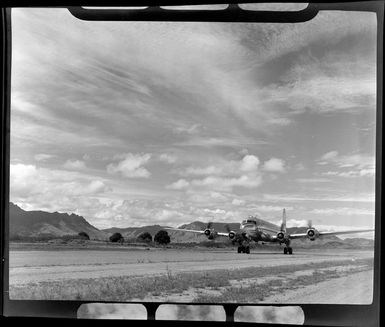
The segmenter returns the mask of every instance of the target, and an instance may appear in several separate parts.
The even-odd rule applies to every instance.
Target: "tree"
[[[123,242],[124,240],[123,236],[119,233],[115,233],[111,236],[110,236],[109,240],[112,242]]]
[[[170,238],[166,230],[161,230],[157,232],[157,233],[154,237],[154,241],[160,244],[166,244],[170,243]]]
[[[142,233],[138,236],[138,240],[141,241],[147,242],[148,243],[152,241],[152,235],[148,232],[144,232]]]
[[[79,232],[78,235],[79,236],[83,239],[90,240],[90,239],[89,235],[85,232],[81,231],[83,232]]]

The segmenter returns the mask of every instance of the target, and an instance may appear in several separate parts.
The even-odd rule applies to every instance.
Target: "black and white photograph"
[[[340,11],[321,11],[311,20],[299,23],[88,21],[77,19],[65,8],[13,8],[10,130],[9,231],[9,296],[11,300],[69,300],[122,302],[283,304],[371,304],[373,300],[376,161],[377,20],[374,12]],[[299,323],[297,309],[283,308],[281,315],[291,323]],[[105,313],[97,307],[82,312],[111,316],[120,311],[118,306]],[[295,11],[308,4],[294,4]]]

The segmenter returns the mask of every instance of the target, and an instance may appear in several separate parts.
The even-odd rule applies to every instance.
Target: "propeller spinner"
[[[224,226],[226,230],[228,233],[229,240],[230,239],[234,239],[236,235],[236,233],[229,228],[231,227],[227,224]]]
[[[317,234],[315,229],[312,225],[312,220],[308,220],[308,229],[306,233],[310,240],[314,241],[317,235],[315,234]]]

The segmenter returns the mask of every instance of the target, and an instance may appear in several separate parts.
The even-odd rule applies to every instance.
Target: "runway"
[[[292,255],[283,255],[278,247],[276,252],[266,252],[260,251],[249,254],[239,254],[232,250],[218,250],[214,251],[209,249],[200,250],[194,249],[154,249],[146,250],[142,249],[108,250],[62,250],[58,251],[52,250],[47,251],[41,250],[22,250],[10,251],[9,274],[9,285],[19,285],[52,281],[59,281],[113,277],[164,275],[170,273],[177,273],[214,270],[231,270],[252,267],[269,267],[289,265],[298,265],[312,263],[318,263],[335,261],[338,265],[338,261],[355,260],[373,257],[373,251],[352,251],[342,250],[316,251],[312,250],[306,251],[297,251]]]

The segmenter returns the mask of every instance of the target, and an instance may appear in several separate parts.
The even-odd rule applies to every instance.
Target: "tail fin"
[[[281,227],[281,231],[285,233],[286,233],[286,212],[284,207],[283,212]]]

